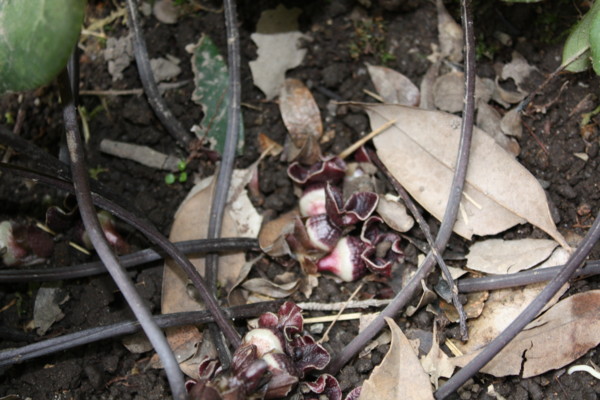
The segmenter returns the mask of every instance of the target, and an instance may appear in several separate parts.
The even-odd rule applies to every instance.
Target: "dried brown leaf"
[[[426,400],[433,399],[432,387],[428,376],[423,369],[408,340],[396,323],[390,318],[385,318],[392,332],[392,343],[388,352],[379,366],[375,367],[370,377],[363,384],[361,394],[359,399],[364,400],[376,399],[381,400],[414,399]]]
[[[385,103],[406,105],[411,106],[418,106],[420,98],[419,88],[408,78],[404,75],[392,69],[385,67],[367,64],[369,74],[377,92],[383,99]]]
[[[437,390],[438,387],[438,381],[440,377],[449,378],[452,374],[455,368],[455,367],[450,358],[442,351],[436,338],[436,324],[434,324],[433,333],[433,342],[430,350],[428,354],[420,359],[421,364],[425,372],[429,374],[431,382]]]
[[[600,342],[600,322],[597,317],[600,312],[600,290],[594,290],[572,296],[559,302],[535,320],[519,334],[492,360],[480,371],[496,376],[517,375],[522,371],[522,377],[527,378],[538,375],[550,370],[560,368],[570,363],[585,354],[588,350],[597,346]],[[477,355],[474,353],[452,359],[455,365],[462,367]]]
[[[478,106],[476,125],[488,134],[503,148],[509,153],[518,156],[520,152],[520,145],[515,139],[507,137],[507,135],[503,132],[501,124],[502,118],[499,112],[489,105],[479,101]]]
[[[438,38],[440,45],[440,52],[452,62],[460,62],[463,58],[463,46],[464,41],[462,28],[452,17],[448,12],[445,7],[442,0],[437,0],[436,4],[438,16]]]
[[[397,105],[364,105],[370,119],[372,128],[376,129],[391,120],[398,120],[395,124],[373,139],[380,158],[392,174],[423,207],[440,220],[444,214],[451,184],[460,135],[461,119],[450,114]],[[471,152],[463,199],[461,203],[461,212],[454,227],[456,233],[468,239],[475,234],[483,236],[499,233],[517,224],[528,222],[543,230],[565,247],[569,247],[554,225],[544,191],[535,177],[482,131],[474,128]]]
[[[478,242],[472,245],[467,256],[467,267],[474,270],[490,274],[500,274],[515,273],[532,267],[540,263],[548,258],[556,247],[557,243],[552,240],[527,238],[516,240],[491,239]]]
[[[465,343],[456,343],[456,347],[464,354],[471,353],[480,349],[489,343],[517,317],[545,287],[546,283],[531,285],[523,288],[507,289],[492,291],[479,318],[468,321],[468,326],[470,339]],[[568,257],[568,253],[564,249],[559,248],[548,261],[543,264],[543,268],[556,265],[563,264]],[[546,307],[553,305],[567,289],[569,285],[565,285],[553,298]]]
[[[300,283],[300,279],[297,279],[291,282],[280,284],[270,281],[264,278],[255,278],[245,281],[241,286],[253,293],[256,294],[278,299],[281,298],[286,298],[298,290]]]
[[[435,107],[443,111],[454,113],[461,111],[463,106],[464,92],[464,72],[452,71],[437,78],[434,84],[433,91],[433,98]],[[488,86],[484,80],[476,78],[475,100],[476,104],[487,103],[492,96],[493,91],[493,87]]]

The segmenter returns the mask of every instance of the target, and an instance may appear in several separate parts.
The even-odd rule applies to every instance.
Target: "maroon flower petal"
[[[288,176],[295,182],[302,185],[320,182],[338,182],[345,176],[346,165],[344,161],[337,157],[328,157],[308,167],[306,167],[297,162],[292,163],[288,168]]]
[[[367,149],[363,146],[362,146],[357,150],[356,150],[354,154],[354,158],[356,162],[365,163],[372,163],[372,161],[368,153]]]
[[[259,359],[265,354],[272,352],[282,353],[284,349],[284,341],[280,332],[269,328],[257,328],[249,331],[243,338],[243,345],[252,345],[256,346],[256,354]]]
[[[275,314],[271,312],[267,312],[259,316],[258,325],[261,328],[265,328],[276,329],[279,321],[279,317]]]
[[[290,374],[278,374],[273,376],[268,383],[267,388],[265,395],[265,399],[278,399],[286,397],[292,390],[299,380],[296,376],[288,375]]]
[[[323,374],[314,382],[304,382],[302,385],[302,390],[305,400],[321,400],[325,398],[329,400],[341,400],[342,394],[339,384],[335,378],[328,374]]]
[[[326,200],[325,191],[325,187],[322,183],[319,183],[308,186],[305,190],[299,200],[299,206],[300,214],[304,217],[313,216],[326,213],[325,206]]]
[[[357,387],[350,392],[349,392],[345,398],[345,400],[358,400],[360,396],[362,390],[362,386],[358,386],[360,387]]]
[[[344,215],[342,220],[343,226],[355,224],[359,221],[366,221],[376,209],[379,199],[378,194],[371,192],[359,192],[351,195],[344,205]]]
[[[297,335],[292,341],[286,344],[287,349],[286,349],[291,356],[295,366],[301,378],[304,377],[307,372],[314,370],[322,370],[327,366],[331,358],[327,350],[322,346],[314,341],[314,339],[309,335]]]
[[[369,247],[361,254],[361,258],[369,271],[387,277],[391,277],[391,272],[392,262],[376,256],[376,247]]]
[[[302,309],[294,303],[290,301],[286,301],[280,308],[278,312],[278,327],[283,333],[287,340],[291,340],[291,337],[296,334],[303,332],[303,324]]]
[[[325,251],[331,251],[338,241],[341,236],[342,232],[340,228],[332,223],[331,219],[325,214],[321,214],[313,217],[309,217],[306,222],[306,231],[311,243],[314,248]]]
[[[341,239],[337,244],[331,253],[320,259],[317,263],[317,269],[320,271],[325,271],[333,273],[345,281],[349,282],[361,278],[365,273],[365,265],[361,257],[361,255],[365,249],[365,244],[358,238],[352,236],[348,236]]]

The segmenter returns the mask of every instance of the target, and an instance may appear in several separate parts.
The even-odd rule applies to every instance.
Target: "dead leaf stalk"
[[[445,247],[451,235],[456,219],[465,181],[470,150],[474,121],[475,62],[475,48],[470,0],[461,0],[461,13],[465,38],[465,97],[461,130],[461,136],[454,175],[446,210],[433,248],[439,251]],[[435,259],[432,252],[430,252],[406,287],[399,292],[393,300],[369,326],[349,343],[332,361],[328,368],[328,373],[336,374],[346,363],[363,349],[385,325],[385,317],[392,318],[400,312],[419,290],[421,280],[426,278],[433,268],[435,263]]]
[[[172,394],[174,399],[186,400],[187,396],[184,385],[183,374],[173,353],[163,333],[153,320],[149,310],[125,271],[119,263],[105,237],[93,204],[83,149],[83,142],[79,130],[77,119],[77,112],[71,90],[68,71],[64,70],[59,77],[59,84],[63,106],[63,115],[75,192],[82,220],[86,230],[99,256],[110,273],[153,346],[165,367]]]
[[[183,127],[179,121],[170,110],[160,93],[150,66],[149,58],[145,40],[140,27],[140,19],[136,0],[127,0],[128,21],[132,32],[134,52],[139,75],[149,103],[162,124],[178,143],[181,146],[186,150],[192,142],[192,136]]]
[[[225,209],[235,160],[236,147],[238,142],[241,113],[241,91],[239,33],[237,27],[236,3],[231,0],[224,0],[224,9],[227,37],[229,81],[227,119],[227,128],[221,163],[219,169],[211,207],[207,238],[211,239],[220,237]],[[221,332],[215,324],[210,324],[209,328],[218,352],[220,361],[223,368],[227,369],[230,363],[230,354],[222,339]],[[206,256],[206,279],[212,293],[216,293],[219,254],[213,253]],[[230,343],[235,349],[240,343],[239,339]]]

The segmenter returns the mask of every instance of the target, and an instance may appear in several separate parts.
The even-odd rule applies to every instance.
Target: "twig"
[[[472,136],[474,116],[475,61],[473,26],[471,15],[471,5],[469,0],[462,0],[461,7],[465,40],[465,99],[461,132],[461,136],[454,175],[445,214],[438,233],[434,247],[439,251],[445,247],[450,237],[457,215],[465,180]],[[335,374],[356,354],[385,326],[385,317],[393,318],[412,298],[420,288],[420,283],[431,271],[436,260],[430,252],[414,276],[407,284],[395,297],[392,303],[385,308],[367,327],[344,348],[341,354],[334,358],[327,369],[328,373]]]
[[[133,43],[136,62],[140,78],[150,105],[161,122],[166,129],[181,146],[187,149],[192,141],[192,136],[182,126],[172,113],[164,100],[160,94],[151,69],[148,54],[144,37],[140,27],[140,19],[135,0],[127,0],[127,5],[128,19],[133,35]]]
[[[63,106],[63,112],[69,156],[71,161],[74,186],[80,212],[86,231],[98,254],[106,266],[112,277],[160,358],[165,368],[174,399],[186,400],[187,396],[184,385],[184,378],[177,361],[163,333],[153,320],[150,312],[123,268],[119,265],[118,261],[106,239],[96,214],[92,199],[84,157],[83,145],[77,122],[77,113],[71,93],[68,73],[64,71],[59,78],[59,84]]]
[[[528,324],[534,319],[548,302],[557,292],[570,278],[575,271],[583,262],[596,243],[600,238],[600,217],[595,220],[591,228],[582,242],[572,255],[566,265],[562,268],[542,291],[503,332],[491,342],[470,362],[447,381],[435,394],[437,399],[444,399],[459,388],[465,382],[474,375],[506,346]]]
[[[237,28],[236,2],[232,0],[224,0],[224,8],[227,36],[228,62],[229,81],[227,117],[227,128],[221,163],[219,169],[211,206],[207,238],[211,239],[220,237],[222,228],[223,218],[235,160],[235,153],[239,135],[239,130],[241,119],[240,51],[239,46],[239,36]],[[218,263],[218,254],[208,254],[206,258],[206,280],[212,293],[216,293],[217,287]],[[224,368],[228,368],[230,356],[226,347],[221,339],[221,335],[215,324],[210,324],[209,328],[216,347],[219,354],[219,358]],[[204,212],[204,210],[197,210],[197,212]]]
[[[74,266],[50,268],[22,269],[24,268],[11,270],[5,269],[0,269],[0,283],[23,282],[38,282],[73,279],[92,276],[107,273],[106,269],[101,261],[97,261]],[[187,254],[249,250],[258,248],[258,241],[253,238],[221,238],[217,239],[204,239],[179,242],[173,243],[182,253]],[[119,261],[124,268],[132,268],[165,258],[164,252],[153,248],[150,248],[119,257]]]
[[[335,322],[339,319],[341,315],[348,305],[360,290],[363,286],[362,282],[353,292],[346,302],[344,302],[344,306],[340,308],[334,319],[333,319],[321,338],[317,343],[320,343],[327,342],[329,339],[328,335],[331,330],[335,324]]]
[[[388,299],[367,299],[369,300],[353,301],[348,302],[346,301],[342,302],[328,303],[320,303],[312,302],[296,303],[300,308],[305,311],[336,311],[340,310],[344,308],[349,309],[361,308],[380,307],[388,305],[392,300]]]
[[[387,122],[381,126],[377,129],[364,136],[344,150],[338,155],[339,158],[344,159],[354,152],[359,148],[369,141],[395,124],[398,121],[395,119]]]
[[[140,88],[141,89],[130,89],[118,90],[114,89],[102,90],[81,90],[79,95],[98,96],[119,96],[136,95],[140,95],[144,94],[144,89]],[[162,93],[167,90],[177,89],[186,85],[192,81],[190,80],[184,80],[177,82],[164,82],[158,84],[158,89],[160,93]]]
[[[84,330],[41,341],[28,345],[0,352],[0,367],[19,363],[34,358],[70,349],[79,346],[111,338],[130,334],[140,331],[141,327],[138,321],[125,321],[119,323]],[[215,321],[208,310],[203,311],[187,312],[160,315],[152,317],[160,328],[164,328],[188,325],[197,325]],[[241,319],[255,317],[265,312],[274,311],[279,307],[282,301],[268,301],[233,307],[223,310],[229,318]]]

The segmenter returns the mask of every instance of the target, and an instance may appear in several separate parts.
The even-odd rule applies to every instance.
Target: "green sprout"
[[[177,165],[179,172],[177,175],[173,173],[168,173],[165,177],[165,183],[168,185],[174,184],[177,180],[180,183],[184,183],[186,182],[188,178],[188,174],[186,170],[187,166],[187,162],[184,160],[180,160]]]

